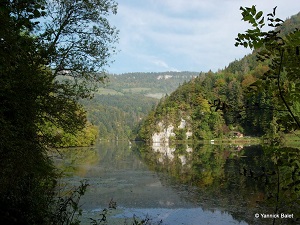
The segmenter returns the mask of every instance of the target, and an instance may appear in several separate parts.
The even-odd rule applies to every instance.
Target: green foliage
[[[117,75],[108,75],[109,81],[110,81],[106,86],[106,88],[112,89],[120,93],[125,94],[131,91],[132,94],[137,93],[146,95],[153,94],[163,94],[161,95],[169,94],[172,92],[181,84],[192,79],[194,77],[198,75],[198,72],[186,72],[188,71],[178,72],[171,71],[167,72],[135,73],[128,73]]]
[[[185,129],[179,129],[175,132],[176,138],[176,140],[183,141],[185,141],[187,138],[186,134],[187,130]]]
[[[141,127],[140,136],[149,141],[151,136],[155,132],[157,123],[162,120],[167,124],[175,124],[175,133],[179,133],[176,127],[182,117],[189,122],[194,139],[208,139],[229,136],[229,126],[235,127],[237,131],[243,131],[245,135],[265,136],[272,140],[279,139],[282,132],[289,132],[297,128],[299,119],[299,73],[299,55],[297,51],[299,44],[299,31],[292,30],[288,27],[299,27],[299,24],[292,24],[299,21],[300,14],[292,17],[283,23],[280,19],[275,18],[275,10],[270,14],[264,17],[262,12],[258,12],[255,7],[247,8],[241,7],[243,19],[251,24],[253,28],[248,30],[245,34],[238,34],[236,45],[249,46],[255,49],[253,53],[231,63],[226,68],[215,73],[210,71],[182,85],[174,92],[162,100]],[[277,29],[266,32],[262,31],[265,25],[265,18],[270,22],[270,27]]]
[[[41,0],[25,1],[2,1],[0,12],[0,107],[0,156],[1,160],[0,203],[0,224],[55,224],[52,215],[55,200],[56,172],[47,154],[47,146],[55,145],[55,136],[43,132],[44,127],[55,127],[60,130],[70,133],[80,130],[85,126],[86,120],[84,111],[77,101],[80,97],[86,97],[90,95],[91,86],[87,81],[101,80],[103,75],[92,73],[108,63],[109,47],[116,39],[116,30],[110,27],[105,17],[111,12],[115,13],[116,5],[113,1],[77,1],[59,0],[50,2]]]
[[[68,77],[81,82],[76,84],[78,93],[76,93],[86,97],[87,90],[94,86],[92,82],[88,88],[85,81],[90,81],[94,82],[103,81],[103,74],[98,72],[110,63],[109,58],[115,51],[114,45],[118,40],[118,32],[115,27],[111,26],[107,18],[111,14],[117,14],[117,3],[112,0],[99,1],[95,0],[83,1],[56,0],[49,2],[45,5],[47,11],[47,15],[44,26],[38,31],[42,40],[45,53],[50,56],[49,64],[54,71],[54,74]]]
[[[300,171],[299,158],[299,149],[295,148],[281,148],[273,146],[263,147],[264,154],[264,158],[271,160],[273,165],[271,166],[262,165],[259,171],[253,170],[253,165],[249,165],[243,168],[244,172],[243,176],[247,176],[254,181],[263,184],[266,193],[262,204],[271,209],[275,215],[283,211],[287,213],[294,214],[293,218],[295,218],[294,223],[299,217],[299,211],[300,204],[299,200],[300,188],[300,176],[299,169]],[[275,224],[275,217],[273,220],[273,224]],[[248,175],[248,171],[250,172]]]
[[[87,111],[87,116],[89,121],[93,124],[98,127],[99,139],[117,140],[127,140],[133,138],[133,134],[136,127],[140,122],[143,117],[150,111],[157,101],[156,99],[151,98],[138,94],[128,94],[130,93],[122,95],[102,95],[96,94],[94,98],[90,100],[83,101],[83,105],[84,105]]]
[[[142,120],[146,115],[158,102],[161,97],[166,94],[169,94],[177,88],[179,84],[191,79],[198,73],[193,72],[163,72],[159,73],[130,73],[118,75],[108,75],[109,82],[101,86],[94,94],[94,99],[81,101],[87,111],[88,120],[99,128],[99,139],[105,140],[121,140],[134,139],[139,125]]]
[[[208,100],[203,96],[216,95],[209,90],[209,86],[206,86],[206,81],[211,78],[207,75],[204,79],[200,76],[191,80],[191,81],[180,86],[177,90],[161,100],[153,112],[149,114],[148,118],[146,118],[140,129],[139,136],[145,140],[149,140],[154,131],[158,129],[156,127],[159,121],[164,121],[165,124],[173,124],[175,133],[176,135],[175,140],[186,140],[186,132],[192,129],[194,139],[211,139],[215,134],[217,138],[224,134],[223,130],[218,128],[226,126],[224,120],[220,114],[211,110],[211,105]],[[186,121],[186,127],[184,128],[178,128],[182,118]]]
[[[81,224],[79,219],[82,214],[82,209],[81,211],[79,202],[81,197],[85,194],[86,190],[89,185],[85,179],[83,182],[82,180],[80,184],[78,187],[74,187],[66,189],[66,185],[65,187],[58,187],[59,189],[57,194],[57,198],[56,202],[52,202],[54,208],[49,222],[52,224],[61,225],[77,225]]]
[[[294,214],[292,219],[275,218],[272,222],[270,218],[265,224],[296,224],[299,222],[300,204],[299,193],[300,195],[300,179],[299,148],[282,148],[271,146],[234,146],[213,144],[215,145],[195,144],[193,145],[184,147],[177,145],[173,153],[172,157],[166,157],[164,152],[156,152],[149,146],[144,146],[139,148],[141,153],[142,159],[151,169],[158,172],[162,177],[168,177],[162,180],[179,191],[182,191],[182,186],[186,189],[190,198],[195,202],[203,202],[206,209],[215,209],[216,205],[232,213],[233,217],[236,217],[250,224],[254,224],[258,222],[253,215],[259,210],[275,214]]]
[[[94,126],[89,123],[87,123],[83,129],[78,131],[74,133],[67,132],[62,129],[57,128],[57,127],[50,123],[48,123],[43,126],[44,127],[40,127],[40,132],[42,137],[43,136],[51,137],[51,142],[49,143],[50,147],[77,147],[81,146],[81,147],[94,145],[98,136],[98,127]]]
[[[276,6],[273,10],[273,12],[267,15],[267,20],[271,22],[267,25],[277,29],[266,32],[261,29],[265,26],[264,17],[258,22],[263,13],[261,11],[257,13],[254,5],[252,8],[241,8],[244,21],[247,21],[256,29],[252,30],[247,30],[245,34],[238,34],[238,38],[236,38],[236,46],[242,45],[245,47],[255,48],[258,52],[257,57],[259,61],[266,62],[269,66],[269,70],[264,73],[262,77],[253,84],[256,92],[258,91],[263,92],[265,88],[269,92],[273,92],[273,102],[276,102],[276,107],[278,111],[286,110],[286,113],[277,113],[277,123],[281,125],[285,130],[289,131],[295,129],[300,128],[299,111],[295,111],[295,105],[297,105],[300,98],[300,93],[298,89],[300,72],[299,66],[300,58],[299,52],[300,38],[300,32],[298,28],[287,33],[282,33],[282,31],[288,32],[284,29],[281,28],[284,27],[284,21],[278,18],[275,18]]]

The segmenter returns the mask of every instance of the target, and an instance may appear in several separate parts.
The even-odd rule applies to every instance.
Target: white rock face
[[[180,129],[184,129],[186,126],[186,121],[185,120],[181,118],[181,121],[179,126],[177,127]]]
[[[153,144],[160,143],[162,138],[164,137],[160,134],[162,133],[154,133],[152,136],[152,140]]]
[[[159,153],[158,162],[162,163],[163,164],[167,161],[165,160],[172,161],[175,157],[176,155],[175,150],[176,152],[176,148],[171,148],[168,143],[153,143],[152,146],[153,151]],[[186,165],[191,152],[194,150],[187,145],[186,144],[186,149],[187,155],[178,155],[179,160],[180,159],[182,166]]]
[[[193,152],[193,149],[190,147],[188,145],[186,151],[189,153]]]
[[[170,75],[161,75],[157,77],[157,80],[161,80],[162,79],[166,80],[171,78],[174,76]]]
[[[180,129],[182,129],[186,128],[187,124],[186,119],[185,121],[182,117],[181,120],[179,127],[178,125],[179,130]],[[192,137],[192,132],[191,131],[187,131],[186,134],[186,138],[189,139],[187,138]]]
[[[193,132],[190,131],[186,132],[186,138],[189,139],[187,138],[192,137],[192,133]]]
[[[185,165],[187,161],[186,157],[184,155],[181,155],[177,157],[180,159],[182,165]]]
[[[163,162],[165,158],[168,158],[169,160],[173,160],[175,156],[174,157],[174,153],[176,149],[174,148],[170,148],[168,144],[162,144],[161,146],[161,143],[153,143],[152,148],[154,152],[156,152],[160,153],[161,157],[159,158],[159,162]]]
[[[160,132],[157,132],[152,135],[152,142],[155,143],[169,143],[169,138],[173,136],[173,137],[176,136],[174,132],[173,133],[174,127],[172,124],[170,124],[165,128],[163,120],[158,123],[159,129],[160,127]],[[183,129],[187,127],[187,121],[182,118],[181,117],[181,121],[178,127],[179,129]],[[186,137],[187,139],[192,136],[192,132],[191,131],[187,131],[186,133]]]
[[[174,127],[171,123],[167,128],[164,128],[163,122],[159,122],[158,125],[160,128],[161,132],[155,133],[152,136],[152,142],[155,143],[168,143],[171,136],[175,136],[175,133],[173,131]]]

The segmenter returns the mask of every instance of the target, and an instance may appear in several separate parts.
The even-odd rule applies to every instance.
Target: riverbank
[[[205,141],[211,144],[248,144],[255,145],[262,144],[262,139],[259,137],[250,137],[246,136],[246,137],[226,138],[216,138],[211,140],[207,140]]]
[[[299,148],[300,146],[300,131],[295,131],[288,134],[285,134],[283,138],[282,145],[286,147],[288,147]]]

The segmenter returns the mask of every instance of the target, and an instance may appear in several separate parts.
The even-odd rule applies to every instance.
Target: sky
[[[210,70],[215,71],[222,69],[235,59],[239,59],[252,51],[241,47],[235,47],[234,44],[238,33],[242,33],[250,27],[246,22],[242,21],[240,7],[250,7],[255,4],[258,11],[263,10],[265,15],[273,11],[273,7],[277,6],[276,16],[282,19],[286,19],[300,11],[300,7],[299,0],[182,0],[116,0],[118,3],[118,13],[109,18],[111,24],[119,30],[119,43],[116,45],[118,53],[111,58],[115,61],[107,69],[109,73],[118,74],[133,72],[153,72],[176,71],[185,71],[206,72]]]

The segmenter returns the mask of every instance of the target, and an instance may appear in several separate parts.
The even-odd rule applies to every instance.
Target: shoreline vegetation
[[[100,134],[117,142],[126,139],[127,143],[123,147],[130,151],[131,139],[136,132],[140,140],[153,140],[153,132],[167,133],[165,140],[170,147],[177,143],[183,147],[189,143],[201,146],[202,142],[212,144],[236,145],[264,143],[268,159],[272,159],[278,170],[270,175],[264,166],[263,176],[277,185],[276,208],[275,215],[280,207],[279,192],[282,188],[284,199],[299,200],[300,181],[299,140],[300,133],[286,134],[300,128],[300,122],[299,43],[300,30],[292,28],[291,24],[299,27],[300,13],[285,22],[275,17],[276,8],[268,15],[269,25],[280,30],[265,32],[259,30],[264,26],[263,11],[257,12],[256,8],[241,8],[243,18],[257,28],[238,35],[236,46],[240,45],[258,50],[262,45],[266,48],[231,63],[225,68],[216,72],[200,72],[198,76],[187,74],[192,80],[185,82],[186,77],[180,76],[184,81],[176,90],[158,101],[145,96],[149,90],[148,86],[140,87],[136,86],[120,87],[125,96],[113,95],[107,94],[106,98],[94,92],[102,82],[104,86],[108,80],[106,69],[117,50],[115,46],[119,40],[119,30],[110,24],[109,17],[117,13],[118,4],[113,0],[91,1],[69,1],[65,0],[41,1],[2,1],[0,15],[2,28],[0,32],[0,100],[2,104],[0,110],[0,175],[0,224],[18,225],[23,224],[80,224],[81,211],[79,201],[90,185],[83,181],[76,187],[61,186],[60,179],[63,172],[70,173],[74,170],[72,163],[86,161],[94,164],[98,159],[97,148],[82,148],[76,156],[74,149],[78,146],[94,146],[100,139]],[[208,146],[207,154],[199,155],[199,159],[207,155],[207,160],[214,161],[213,167],[202,168],[200,159],[193,168],[203,173],[203,177],[207,178],[203,184],[210,184],[213,180],[211,174],[222,171],[215,156]],[[72,146],[68,170],[60,171],[48,155],[49,149],[67,149]],[[172,81],[176,84],[179,80],[171,79],[169,72],[162,77],[152,77],[154,81],[170,88],[164,81]],[[298,147],[287,153],[277,151],[282,144]],[[91,224],[101,224],[105,220],[93,220]],[[125,159],[121,155],[107,162]],[[261,158],[251,163],[261,163]],[[251,171],[252,164],[244,171]],[[105,115],[101,121],[99,115]]]
[[[265,137],[264,136],[258,137],[245,136],[243,137],[227,137],[210,139],[198,140],[171,140],[168,144],[172,145],[175,144],[190,144],[194,143],[213,144],[242,144],[261,145],[268,144],[269,140]],[[96,139],[91,145],[75,146],[59,146],[58,149],[73,148],[86,148],[88,149],[95,146],[98,142],[102,143],[109,142],[127,142],[130,146],[133,142],[136,143],[146,143],[150,144],[148,142],[143,140],[125,139],[102,139],[96,138]],[[300,144],[300,132],[292,132],[294,133],[284,134],[281,138],[280,146],[289,147],[294,147],[299,148]],[[165,142],[158,142],[163,144]]]

